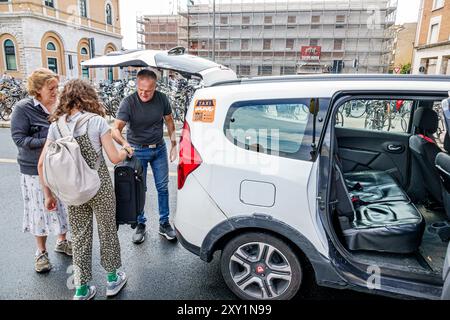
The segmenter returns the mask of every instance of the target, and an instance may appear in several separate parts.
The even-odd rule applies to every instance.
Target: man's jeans
[[[145,189],[147,192],[147,173],[148,163],[151,166],[158,195],[159,214],[160,216],[159,223],[162,224],[169,222],[169,200],[168,187],[169,177],[168,158],[166,144],[165,143],[155,148],[142,148],[135,145],[131,145],[134,149],[134,155],[140,160],[143,167]],[[146,219],[144,210],[138,217],[138,223],[145,224]]]

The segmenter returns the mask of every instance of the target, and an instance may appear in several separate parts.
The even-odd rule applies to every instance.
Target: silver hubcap
[[[292,278],[292,270],[285,256],[277,249],[269,244],[258,242],[252,242],[241,246],[235,251],[230,260],[229,268],[232,279],[239,288],[248,295],[254,298],[261,299],[272,299],[276,298],[284,293],[290,285]]]

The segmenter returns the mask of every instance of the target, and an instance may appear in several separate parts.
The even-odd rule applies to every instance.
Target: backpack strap
[[[60,116],[57,122],[57,127],[62,137],[65,137],[71,135],[71,132],[68,127],[66,119],[67,115]]]
[[[84,113],[78,118],[73,130],[74,131],[79,128],[80,128],[85,124],[91,119],[94,117],[98,116],[98,115],[94,113],[90,113],[86,112],[87,113]]]
[[[85,112],[87,113],[84,113],[78,118],[76,123],[74,127],[74,132],[76,128],[80,128],[85,124],[89,122],[90,120],[91,119],[97,116],[98,116],[98,114]],[[97,155],[97,159],[95,164],[94,167],[95,170],[98,170],[100,167],[102,159],[102,153],[100,152],[101,153]],[[88,126],[87,124],[86,133],[87,135],[88,133]]]
[[[57,126],[60,133],[62,137],[71,136],[73,136],[75,130],[81,127],[85,124],[92,118],[98,115],[94,113],[83,113],[77,120],[72,130],[71,131],[67,123],[67,115],[64,115],[59,118],[57,122]]]
[[[81,115],[77,120],[72,130],[69,129],[66,119],[67,119],[67,115],[62,116],[58,119],[57,123],[57,127],[62,137],[71,136],[73,136],[76,129],[81,127],[85,124],[91,119],[99,115],[92,113],[86,112]],[[101,164],[102,156],[101,152],[97,157],[96,163],[95,164],[93,169],[98,170]]]

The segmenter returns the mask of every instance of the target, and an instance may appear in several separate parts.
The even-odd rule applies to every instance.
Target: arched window
[[[60,36],[56,32],[48,31],[42,36],[41,43],[42,65],[44,67],[46,67],[51,70],[60,75],[66,75],[65,58],[65,52],[63,43]]]
[[[54,43],[52,42],[48,42],[46,48],[48,49],[46,50],[52,51],[56,51],[56,47]]]
[[[6,69],[9,70],[17,70],[17,64],[16,59],[15,46],[12,40],[9,39],[4,42],[4,50],[6,62]]]
[[[112,9],[110,4],[107,4],[106,7],[106,21],[108,25],[112,25]]]
[[[82,56],[83,55],[88,55],[88,52],[87,48],[83,47],[82,47],[80,52]]]

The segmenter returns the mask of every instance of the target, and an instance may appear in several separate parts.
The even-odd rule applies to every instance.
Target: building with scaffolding
[[[397,1],[387,0],[246,0],[180,0],[178,11],[180,16],[178,37],[180,45],[187,47],[190,54],[208,58],[232,68],[241,76],[297,74],[330,72],[335,73],[388,73],[395,35],[393,28],[396,16]]]
[[[138,48],[141,49],[168,50],[178,45],[178,27],[179,15],[144,15],[137,17],[137,40]]]

